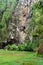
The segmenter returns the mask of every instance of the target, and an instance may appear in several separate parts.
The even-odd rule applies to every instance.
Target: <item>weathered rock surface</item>
[[[20,42],[18,43],[24,43],[25,38],[27,34],[26,33],[26,29],[28,29],[29,23],[31,20],[31,18],[32,14],[31,16],[32,12],[32,7],[31,9],[32,4],[38,2],[40,0],[19,0],[19,1],[15,9],[12,13],[13,19],[12,17],[12,21],[9,21],[9,32],[10,38],[14,39],[14,38],[18,41]]]

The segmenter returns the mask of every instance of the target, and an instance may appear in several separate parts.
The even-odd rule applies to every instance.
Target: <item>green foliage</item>
[[[27,42],[29,43],[26,43],[25,47],[25,51],[33,51],[32,43],[31,42]]]
[[[6,1],[6,2],[3,0],[4,1],[0,0],[0,11],[2,11],[6,9],[7,0]]]
[[[43,37],[42,32],[43,34],[43,8],[40,3],[39,1],[38,4],[37,2],[34,6],[33,4],[33,14],[32,19],[34,27],[34,29],[32,31],[32,35],[37,35],[39,38],[41,34]]]
[[[18,46],[15,45],[17,44],[14,44],[10,47],[13,49],[10,50],[18,50]]]
[[[13,45],[9,45],[5,46],[5,49],[14,51],[15,49],[17,51],[18,50],[18,46],[15,45],[17,44],[11,44]]]
[[[28,44],[26,48],[27,48],[27,50],[33,49],[33,50],[37,48],[38,46],[39,48],[40,43],[43,43],[43,5],[42,7],[43,0],[40,0],[40,1],[34,4],[33,3],[32,10],[32,20],[33,21],[29,22],[29,27],[27,31],[27,34],[26,41]],[[29,39],[29,35],[31,37],[32,35],[32,40]]]
[[[22,51],[22,50],[30,50],[30,51],[39,46],[39,43],[43,42],[42,38],[43,39],[43,0],[40,0],[40,2],[36,3],[32,6],[32,12],[33,12],[33,15],[32,15],[32,21],[29,23],[29,29],[27,30],[27,39],[26,39],[28,43],[26,44],[26,46],[22,44],[20,44],[18,45],[18,49]],[[1,5],[0,5],[0,16],[1,16],[1,20],[0,20],[0,47],[2,45],[2,41],[7,40],[9,38],[8,25],[9,24],[9,19],[12,19],[12,12],[14,12],[16,6],[19,0],[0,0],[0,3]],[[16,47],[17,47],[15,44],[10,47],[9,44],[7,48],[9,49],[9,48],[11,48],[12,50],[16,50]],[[32,42],[30,42],[29,37],[31,35],[33,37]],[[27,39],[28,39],[28,40]]]
[[[0,37],[0,42],[2,42],[9,38],[9,34],[8,29],[9,19],[11,18],[12,20],[12,12],[14,11],[17,4],[19,0],[0,0],[0,18],[1,16],[0,23],[0,34],[1,32]]]
[[[23,44],[18,44],[18,47],[19,51],[24,51],[25,49],[25,45]]]
[[[11,46],[12,45],[7,45],[5,48],[5,49],[10,50],[12,49]]]

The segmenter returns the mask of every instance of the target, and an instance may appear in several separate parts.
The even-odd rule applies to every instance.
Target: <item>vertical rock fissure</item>
[[[27,35],[26,30],[28,29],[29,25],[29,23],[31,20],[32,8],[31,7],[33,3],[37,2],[37,0],[19,0],[19,3],[18,3],[14,12],[13,15],[15,17],[13,22],[12,20],[12,28],[13,26],[12,33],[10,35],[11,37],[17,39],[15,40],[20,42],[18,43],[24,43],[26,35]],[[15,34],[14,36],[13,30],[15,30]],[[16,20],[15,21],[15,19],[16,19]]]

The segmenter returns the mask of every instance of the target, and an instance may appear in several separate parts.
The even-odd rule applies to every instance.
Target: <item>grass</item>
[[[4,50],[0,50],[0,65],[43,65],[43,58],[42,57],[38,57],[37,54],[37,53],[30,52],[18,51],[10,51]]]

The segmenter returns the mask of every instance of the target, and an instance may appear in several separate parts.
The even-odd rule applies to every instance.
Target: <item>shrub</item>
[[[19,44],[18,47],[19,51],[24,51],[25,49],[25,45],[23,44]]]
[[[15,45],[17,44],[14,44],[11,46],[12,50],[18,50],[18,46]]]
[[[15,45],[17,44],[13,44],[11,45],[7,45],[5,48],[5,49],[10,50],[18,50],[18,46]]]
[[[26,43],[25,47],[25,51],[33,51],[32,44],[33,43]]]
[[[10,50],[11,50],[11,45],[7,45],[5,48],[5,49]]]

